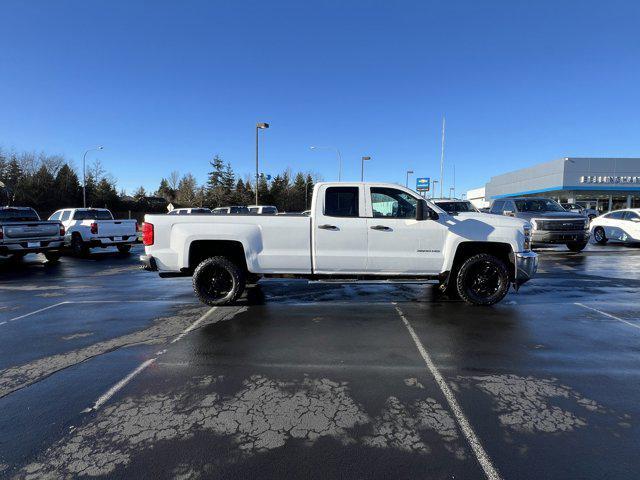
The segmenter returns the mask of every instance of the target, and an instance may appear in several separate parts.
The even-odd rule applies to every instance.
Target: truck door
[[[367,222],[368,242],[368,256],[367,271],[371,274],[385,273],[387,274],[428,275],[440,273],[444,262],[443,247],[446,230],[443,217],[439,220],[416,220],[418,198],[405,191],[387,187],[372,187],[368,187],[369,209]]]
[[[329,274],[334,273],[366,273],[367,251],[367,220],[364,216],[364,197],[363,188],[356,186],[328,186],[319,189],[315,200],[314,215],[312,226],[312,239],[314,251],[313,265],[315,273]]]

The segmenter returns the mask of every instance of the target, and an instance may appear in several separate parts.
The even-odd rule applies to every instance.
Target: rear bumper
[[[589,231],[582,230],[574,231],[554,231],[534,230],[532,233],[532,244],[562,244],[570,242],[588,242],[590,236]]]
[[[150,255],[141,255],[140,258],[141,266],[144,270],[151,271],[158,271],[157,265],[154,257]]]
[[[88,242],[85,242],[91,247],[101,247],[114,246],[128,244],[132,244],[139,243],[137,235],[132,236],[124,236],[120,239],[116,241],[116,237],[98,237],[90,238]]]
[[[533,252],[515,253],[515,275],[514,282],[517,288],[518,287],[528,281],[536,274],[538,266],[538,255]]]
[[[9,255],[19,253],[23,254],[44,252],[54,250],[61,250],[64,244],[64,240],[50,241],[37,240],[40,242],[40,246],[36,247],[29,247],[27,240],[23,242],[7,243],[0,245],[0,255]]]

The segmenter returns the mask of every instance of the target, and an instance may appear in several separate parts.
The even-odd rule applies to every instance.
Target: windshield
[[[566,211],[561,205],[554,201],[550,199],[533,199],[529,199],[515,200],[516,207],[519,212],[561,212]]]
[[[27,208],[23,209],[13,208],[9,208],[0,210],[0,220],[23,221],[39,221],[40,219],[37,214],[33,209]]]
[[[463,212],[477,212],[477,211],[470,202],[454,201],[450,202],[438,202],[435,204],[448,213],[453,214]]]
[[[74,215],[74,220],[114,220],[110,212],[106,210],[96,210],[92,209],[90,210],[77,210]]]

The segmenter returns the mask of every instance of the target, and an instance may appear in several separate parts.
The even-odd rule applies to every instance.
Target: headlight
[[[531,228],[529,225],[525,225],[524,228],[524,237],[523,250],[526,251],[530,251],[531,249]]]

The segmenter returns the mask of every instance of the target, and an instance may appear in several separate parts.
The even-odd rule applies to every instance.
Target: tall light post
[[[455,186],[454,188],[453,186],[449,188],[449,198],[455,198]]]
[[[338,181],[341,181],[342,163],[342,156],[340,151],[338,148],[329,146],[310,146],[311,151],[312,150],[317,150],[322,149],[335,150],[336,152],[339,165],[338,177]]]
[[[408,189],[409,175],[414,173],[414,171],[412,170],[407,170],[406,173],[406,183],[405,185]]]
[[[255,204],[259,206],[258,199],[258,194],[259,172],[259,130],[270,128],[268,123],[256,123],[256,141],[255,145],[256,149],[256,165],[255,188]]]
[[[364,162],[366,161],[370,161],[372,157],[368,156],[363,156],[361,159],[361,180],[363,183],[364,179]]]
[[[436,196],[436,184],[440,183],[439,182],[438,180],[433,180],[433,189],[432,198],[435,198]]]
[[[99,146],[92,148],[85,151],[83,157],[83,208],[86,208],[86,156],[89,152],[94,151],[102,150],[105,148],[102,146]]]

